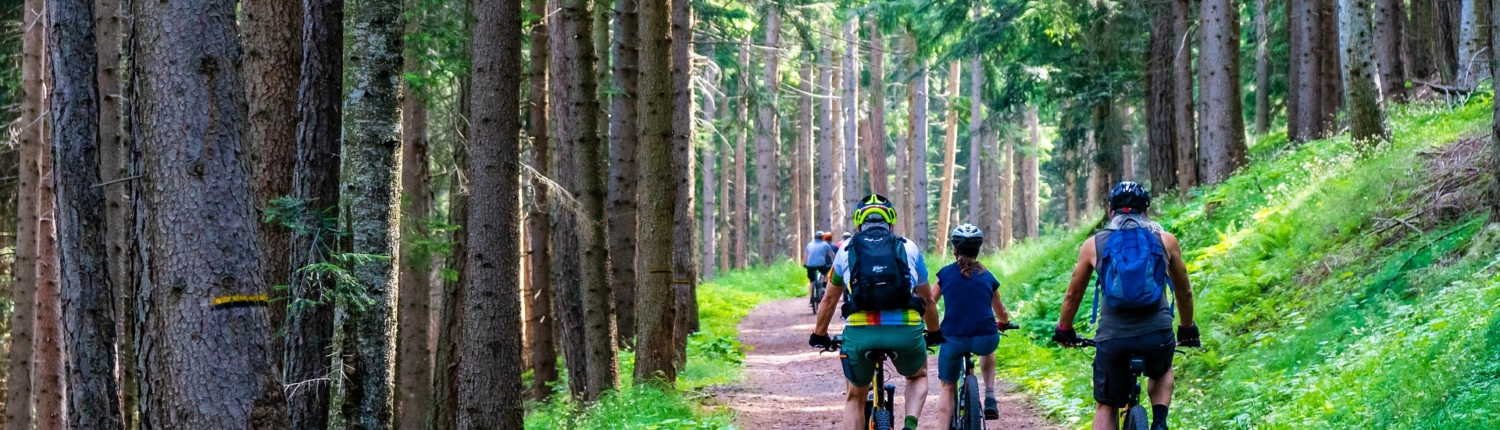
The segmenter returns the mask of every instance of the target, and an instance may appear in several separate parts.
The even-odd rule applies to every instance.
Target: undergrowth
[[[1493,308],[1500,296],[1500,277],[1495,272],[1498,229],[1491,226],[1473,196],[1491,179],[1483,174],[1442,172],[1433,167],[1453,142],[1486,133],[1491,115],[1489,100],[1476,100],[1455,109],[1429,105],[1400,106],[1392,114],[1393,141],[1370,148],[1350,142],[1347,135],[1296,145],[1279,135],[1264,137],[1251,148],[1251,163],[1227,182],[1180,197],[1157,199],[1154,217],[1180,239],[1193,284],[1205,347],[1178,357],[1173,429],[1392,428],[1430,429],[1500,427],[1500,315]],[[1052,418],[1082,429],[1092,415],[1091,350],[1064,350],[1049,341],[1078,247],[1090,232],[1082,228],[1056,231],[986,260],[1001,274],[1002,293],[1027,335],[1005,337],[998,352],[1003,376],[1021,387]],[[1088,332],[1089,297],[1080,313],[1080,332]]]
[[[560,393],[547,403],[531,405],[526,420],[526,430],[561,429],[589,429],[694,430],[731,428],[731,413],[723,407],[707,407],[702,400],[707,396],[699,391],[705,387],[736,382],[740,379],[746,347],[737,342],[739,321],[761,302],[805,295],[806,279],[802,268],[794,263],[784,262],[767,268],[729,272],[698,286],[700,331],[689,338],[687,365],[679,373],[676,392],[630,384],[635,355],[628,351],[621,352],[621,390],[608,393],[599,401],[584,407]],[[565,381],[560,381],[558,387],[566,387]]]

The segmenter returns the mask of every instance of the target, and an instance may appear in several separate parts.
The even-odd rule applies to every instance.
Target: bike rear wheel
[[[961,429],[966,430],[982,430],[984,427],[984,418],[982,401],[980,397],[977,376],[969,373],[964,380],[964,386],[960,400],[962,419],[960,422]]]
[[[1147,416],[1146,409],[1139,404],[1130,406],[1127,410],[1123,425],[1123,430],[1148,430],[1149,426],[1149,420]]]

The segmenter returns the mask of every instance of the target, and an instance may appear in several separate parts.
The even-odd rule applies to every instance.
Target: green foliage
[[[293,311],[312,306],[329,305],[341,302],[349,304],[360,310],[374,303],[374,298],[350,271],[355,265],[390,260],[389,256],[367,254],[334,252],[336,238],[346,237],[348,233],[338,229],[338,218],[332,215],[337,208],[336,206],[320,210],[310,207],[309,202],[290,196],[275,198],[263,209],[265,222],[285,227],[295,234],[313,237],[312,247],[314,255],[327,255],[327,259],[294,269],[298,277],[309,280],[321,280],[317,284],[324,287],[317,298],[297,298],[287,305]],[[276,285],[275,290],[286,290],[291,287],[285,285]]]
[[[1167,198],[1155,207],[1156,218],[1180,238],[1192,278],[1205,347],[1179,357],[1173,428],[1480,428],[1494,426],[1500,388],[1493,382],[1500,369],[1500,315],[1492,311],[1500,292],[1493,229],[1485,229],[1483,216],[1436,218],[1420,233],[1378,221],[1417,212],[1428,196],[1417,194],[1430,180],[1421,153],[1489,127],[1490,106],[1479,101],[1453,110],[1429,105],[1404,106],[1393,109],[1394,141],[1365,151],[1342,136],[1291,147],[1281,135],[1266,136],[1251,148],[1252,163],[1222,185],[1193,191],[1187,198]],[[1079,427],[1093,411],[1089,374],[1092,351],[1059,349],[1048,340],[1079,245],[1089,231],[1059,231],[989,259],[1002,277],[1002,294],[1027,332],[1004,338],[998,353],[1002,374],[1025,390],[1049,416]],[[1085,299],[1082,319],[1086,321],[1090,303]]]
[[[534,406],[527,418],[526,429],[590,429],[601,428],[651,430],[680,429],[687,430],[731,428],[729,412],[722,408],[705,409],[699,400],[696,391],[704,387],[734,383],[740,380],[746,347],[737,341],[737,324],[756,306],[766,301],[804,296],[806,283],[801,266],[791,262],[784,262],[774,266],[723,273],[717,279],[699,285],[698,292],[701,331],[689,337],[687,366],[679,373],[678,388],[685,391],[669,393],[650,387],[634,386],[629,379],[634,367],[634,353],[621,350],[620,359],[623,386],[620,392],[607,393],[600,401],[584,409],[560,395],[553,402]],[[559,388],[567,385],[559,382]]]

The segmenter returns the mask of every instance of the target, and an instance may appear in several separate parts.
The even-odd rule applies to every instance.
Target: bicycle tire
[[[882,410],[876,410],[874,414],[874,430],[893,430],[893,418],[890,410],[880,409]]]
[[[824,297],[825,293],[825,289],[820,285],[814,287],[814,292],[811,297],[810,306],[814,314],[818,313],[820,304]]]
[[[1143,406],[1137,404],[1132,406],[1127,409],[1123,430],[1148,430],[1149,426],[1149,419],[1147,415],[1146,410]]]
[[[984,419],[982,401],[979,395],[979,389],[977,375],[969,374],[964,380],[963,398],[959,402],[962,406],[962,420],[960,421],[961,429],[966,430],[982,430],[984,427]]]

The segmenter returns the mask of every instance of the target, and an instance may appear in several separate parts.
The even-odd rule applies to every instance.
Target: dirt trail
[[[749,430],[784,429],[839,429],[845,384],[837,355],[820,354],[806,345],[807,337],[816,321],[805,298],[766,302],[754,310],[739,324],[740,342],[753,347],[746,356],[745,382],[719,392],[723,401],[737,412],[737,426]],[[1033,407],[1017,394],[997,391],[1000,407],[1000,419],[986,422],[991,429],[1055,429],[1059,427],[1044,420]],[[945,429],[936,419],[937,397],[940,391],[934,353],[929,358],[929,394],[920,421],[922,429]],[[904,408],[904,378],[896,377],[897,410]],[[842,332],[842,321],[836,318],[830,333]]]

